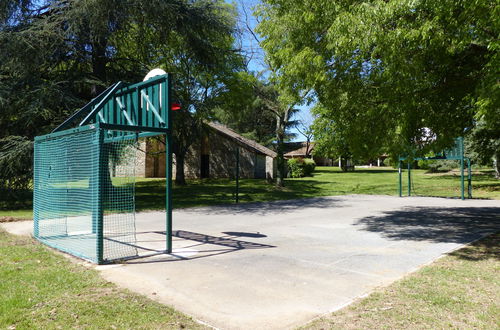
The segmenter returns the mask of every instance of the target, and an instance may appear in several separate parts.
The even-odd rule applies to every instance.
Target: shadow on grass
[[[453,252],[449,255],[463,259],[471,261],[477,261],[491,259],[500,259],[500,234],[497,233],[475,242],[469,246],[463,248]]]
[[[474,181],[472,182],[473,190],[474,188],[478,189],[482,189],[490,191],[500,191],[500,180],[495,179],[491,180],[489,179],[491,178],[486,178],[480,183],[474,183]],[[488,182],[483,182],[486,181]]]
[[[452,208],[414,207],[409,207],[402,210],[386,212],[384,215],[368,217],[359,220],[354,225],[362,227],[363,230],[381,233],[384,237],[394,240],[404,240],[427,241],[442,243],[456,243],[465,244],[493,233],[500,231],[500,207],[466,208],[468,207]]]

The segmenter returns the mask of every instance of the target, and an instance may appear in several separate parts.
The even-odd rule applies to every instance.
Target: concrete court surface
[[[386,196],[353,195],[273,202],[197,208],[174,211],[174,251],[172,255],[161,254],[129,261],[125,264],[96,266],[106,279],[171,306],[217,328],[228,329],[281,329],[299,326],[323,314],[339,309],[376,288],[390,283],[466,243],[500,230],[500,201],[488,200],[462,200],[439,198],[402,198]],[[164,212],[139,213],[137,217],[138,245],[144,255],[165,249]],[[15,224],[3,224],[11,226],[10,231],[16,232]]]

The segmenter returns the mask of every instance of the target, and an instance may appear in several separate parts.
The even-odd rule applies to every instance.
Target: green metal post
[[[104,194],[103,187],[103,180],[105,165],[103,161],[104,151],[104,130],[100,128],[96,128],[97,142],[95,151],[96,153],[96,158],[93,176],[94,178],[92,187],[93,197],[92,220],[93,226],[93,230],[96,234],[96,255],[98,264],[102,264],[104,259],[103,256],[103,201]]]
[[[464,175],[464,158],[460,159],[460,163],[461,177],[461,199],[464,200],[465,198],[465,192]]]
[[[235,202],[238,203],[239,203],[239,175],[240,167],[239,163],[240,159],[240,151],[238,146],[236,149],[236,174],[235,172],[236,183]]]
[[[464,153],[463,138],[459,138],[460,148],[460,160],[461,180],[461,199],[464,200],[465,198],[465,193],[464,174]]]
[[[468,198],[471,199],[472,197],[472,177],[471,166],[471,162],[469,158],[467,158],[467,165],[468,183],[468,187],[467,185],[468,191]]]
[[[166,249],[167,253],[172,253],[172,136],[171,132],[172,132],[171,107],[171,84],[172,78],[170,73],[167,80],[167,88],[162,88],[162,102],[163,106],[167,106],[167,120],[168,130],[166,136],[166,204]]]
[[[408,162],[407,166],[408,170],[408,196],[411,196],[411,163],[409,159]]]
[[[403,161],[399,160],[398,172],[399,178],[399,197],[402,197],[402,162]]]
[[[167,253],[172,253],[172,141],[171,143],[172,137],[170,131],[166,136],[166,152],[167,159],[166,170],[166,223],[166,247]]]

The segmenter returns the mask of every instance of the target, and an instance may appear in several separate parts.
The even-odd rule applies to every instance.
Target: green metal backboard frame
[[[81,109],[71,116],[49,134],[35,138],[35,153],[37,144],[57,138],[90,130],[95,130],[99,145],[109,142],[120,141],[141,137],[146,137],[166,134],[166,253],[172,253],[172,128],[171,113],[171,83],[172,79],[170,74],[153,77],[146,81],[134,84],[127,84],[119,82],[111,86]],[[92,211],[95,223],[102,223],[103,209],[100,196],[94,196],[95,204]],[[97,226],[97,263],[103,263],[102,251],[103,241],[102,226]],[[37,192],[35,188],[34,195],[34,234],[37,239],[38,212],[37,207]],[[93,184],[99,185],[102,179],[100,176]],[[34,180],[36,186],[37,174],[35,170]],[[97,166],[102,166],[99,156]]]
[[[460,164],[461,178],[460,177],[461,191],[461,199],[465,200],[465,181],[464,168],[465,160],[467,163],[467,186],[468,198],[472,198],[472,180],[471,163],[470,159],[464,156],[464,144],[463,137],[459,137],[455,139],[455,145],[451,148],[443,151],[435,157],[418,157],[400,156],[399,159],[398,171],[399,177],[399,196],[402,197],[402,168],[403,162],[407,161],[408,185],[408,196],[411,196],[412,181],[411,180],[411,161],[418,160],[459,160]]]

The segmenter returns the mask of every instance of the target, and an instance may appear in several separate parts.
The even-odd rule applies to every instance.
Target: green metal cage
[[[138,84],[128,85],[118,83],[109,88],[49,134],[35,138],[34,163],[34,237],[45,244],[78,257],[100,264],[138,256],[136,242],[135,219],[135,180],[137,164],[138,138],[161,134],[167,136],[167,196],[165,208],[166,212],[166,252],[170,254],[172,247],[171,163],[170,76],[164,75]]]

